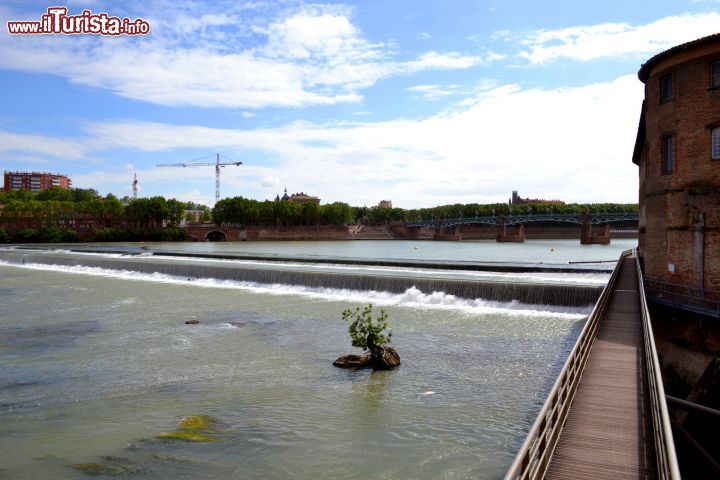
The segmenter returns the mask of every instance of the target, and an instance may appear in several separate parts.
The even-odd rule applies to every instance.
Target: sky
[[[4,0],[0,5],[0,170],[50,172],[70,176],[74,187],[97,189],[101,194],[132,195],[133,174],[138,176],[140,197],[159,195],[213,206],[215,199],[214,167],[155,167],[159,163],[212,163],[219,152],[222,162],[244,162],[221,169],[221,196],[272,199],[278,194],[304,192],[329,203],[336,201],[372,206],[384,199],[403,209],[447,204],[506,202],[514,189],[522,196],[584,203],[637,202],[638,172],[631,159],[643,94],[637,72],[641,64],[664,49],[720,31],[720,0],[629,1],[525,0],[360,0],[353,2],[312,3],[290,0],[204,1],[70,1],[66,3]],[[65,5],[70,16],[87,11],[149,22],[148,35],[10,35],[7,21],[39,20],[49,7]]]

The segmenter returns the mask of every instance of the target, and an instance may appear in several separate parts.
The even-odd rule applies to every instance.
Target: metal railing
[[[650,398],[654,439],[658,472],[658,477],[662,480],[677,480],[681,479],[675,448],[661,372],[656,349],[651,321],[645,294],[645,289],[639,259],[636,254],[636,266],[640,296],[640,308],[642,316],[646,369],[648,380],[648,391]]]
[[[648,299],[652,301],[716,317],[720,317],[720,291],[705,289],[688,285],[666,282],[649,277],[645,277],[644,280]]]
[[[567,214],[553,213],[533,213],[514,215],[510,213],[504,215],[505,225],[511,225],[532,222],[557,222],[581,225],[584,220],[584,214],[576,212]],[[501,214],[489,216],[480,216],[409,221],[405,224],[410,227],[428,226],[429,227],[438,225],[443,227],[467,224],[475,224],[498,225],[499,215]],[[634,212],[602,213],[597,212],[588,214],[588,220],[590,224],[602,224],[621,221],[633,221],[639,219],[639,213]]]
[[[624,258],[633,253],[629,250],[623,253],[607,284],[603,290],[578,338],[532,428],[506,475],[505,480],[539,479],[544,477],[550,464],[551,457],[554,451],[592,347],[596,337],[599,321],[603,316],[609,303]]]
[[[608,283],[604,289],[537,418],[519,452],[505,477],[506,480],[540,479],[545,476],[580,379],[596,336],[599,322],[606,310],[624,259],[635,252],[626,250],[621,256]],[[659,363],[643,285],[642,274],[637,256],[635,254],[643,329],[645,358],[652,417],[653,433],[656,450],[658,475],[661,480],[680,480],[680,475]]]

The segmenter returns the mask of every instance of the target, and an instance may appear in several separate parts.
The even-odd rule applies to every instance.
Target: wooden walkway
[[[546,479],[581,479],[657,479],[656,459],[643,350],[643,333],[635,258],[631,256],[624,259],[609,306],[598,327],[598,333],[549,468]]]

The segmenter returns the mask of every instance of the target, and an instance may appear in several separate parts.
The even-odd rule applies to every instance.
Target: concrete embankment
[[[338,240],[390,240],[394,239],[407,240],[496,240],[498,233],[498,227],[493,225],[462,225],[456,228],[448,228],[439,232],[433,227],[409,227],[403,224],[398,224],[374,226],[362,225],[338,226],[294,226],[290,227],[250,226],[246,228],[232,227],[219,227],[207,224],[194,224],[187,227],[190,238],[196,241],[219,239],[207,237],[214,232],[222,232],[219,240],[238,241],[266,241],[270,240],[283,241],[296,241],[315,240],[319,241]],[[529,224],[524,227],[524,238],[529,239],[581,239],[581,226],[553,226]],[[610,238],[636,238],[637,230],[610,229]]]
[[[430,240],[437,239],[435,227],[408,227],[404,225],[390,225],[386,226],[318,227],[247,227],[246,240],[383,240],[394,239],[417,240]],[[525,239],[581,239],[581,226],[548,226],[528,224],[524,228]],[[497,236],[497,227],[488,225],[462,225],[457,229],[457,233],[462,240],[495,240]],[[631,230],[625,231],[611,229],[610,238],[637,238],[637,232]]]
[[[240,263],[236,264],[226,263],[221,265],[179,259],[129,256],[117,258],[76,254],[34,252],[18,250],[0,251],[0,260],[14,264],[34,264],[64,266],[80,266],[145,273],[159,273],[184,278],[207,278],[265,284],[301,285],[311,287],[402,293],[413,287],[428,295],[438,291],[468,299],[481,299],[506,302],[513,301],[529,304],[567,306],[586,306],[594,303],[602,290],[602,286],[512,282],[419,277],[401,273],[396,275],[374,274],[369,272],[351,273],[317,272],[299,269],[264,267],[266,268],[249,267]]]
[[[246,233],[246,240],[287,240],[291,241],[314,240],[347,240],[351,239],[347,226],[326,226],[308,227],[298,226],[296,227],[248,227]]]

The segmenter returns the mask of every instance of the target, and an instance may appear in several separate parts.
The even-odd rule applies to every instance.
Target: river
[[[524,243],[500,243],[490,240],[451,242],[383,240],[357,241],[253,241],[229,242],[154,242],[124,244],[130,247],[141,247],[154,251],[182,251],[190,253],[206,253],[249,254],[272,256],[290,256],[300,258],[336,258],[445,261],[492,263],[560,264],[571,262],[604,262],[617,260],[621,252],[637,245],[637,239],[615,239],[608,245],[581,245],[578,240],[550,239],[546,240],[529,240]],[[116,248],[117,244],[94,244],[101,247]]]
[[[0,479],[82,478],[78,464],[98,464],[108,472],[132,473],[134,478],[286,478],[412,479],[500,478],[511,462],[590,311],[590,306],[562,307],[460,297],[442,292],[361,290],[196,278],[108,268],[21,263],[0,262],[0,430]],[[304,262],[313,257],[560,264],[615,259],[635,241],[614,241],[612,245],[581,247],[565,240],[496,246],[488,242],[396,242],[251,242],[216,244],[142,244],[148,252],[174,251],[293,256],[302,269],[369,268]],[[340,312],[370,302],[386,309],[403,366],[391,372],[343,371],[332,366],[334,358],[353,351]],[[478,276],[506,283],[527,282],[602,285],[608,273],[534,273],[529,275],[468,271],[425,273],[394,267],[383,276],[457,276],[470,283]],[[175,430],[183,416],[206,415],[214,421],[213,442],[197,443],[159,438],[159,434]],[[139,245],[95,245],[88,248],[138,249]],[[119,254],[86,254],[111,260]],[[291,268],[271,263],[266,269]]]

